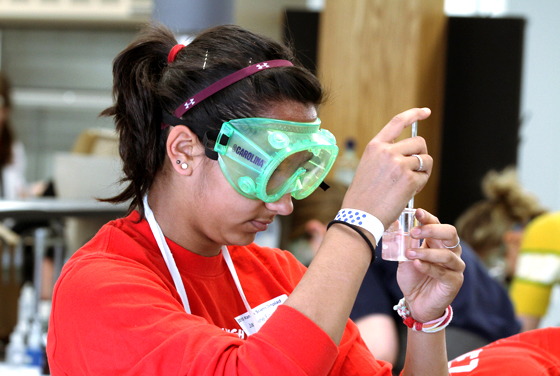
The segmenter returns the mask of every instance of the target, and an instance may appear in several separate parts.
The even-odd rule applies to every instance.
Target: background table
[[[73,217],[91,218],[112,216],[116,218],[126,215],[129,205],[128,203],[114,204],[99,201],[92,199],[71,199],[49,198],[35,198],[24,200],[0,200],[0,221],[9,218],[19,221],[47,221],[53,223],[57,222],[63,227],[63,219]],[[34,265],[33,281],[37,298],[37,306],[40,298],[42,279],[42,263],[46,251],[49,231],[49,227],[39,227],[34,230],[33,239]],[[62,240],[62,234],[59,234],[60,241],[55,243],[54,250],[54,280],[58,278],[64,262],[63,257],[64,246]]]

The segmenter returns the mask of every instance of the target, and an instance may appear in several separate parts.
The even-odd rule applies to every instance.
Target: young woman
[[[321,128],[316,112],[324,93],[315,76],[295,63],[292,53],[283,45],[234,26],[221,26],[202,33],[187,46],[177,45],[172,33],[160,26],[150,26],[116,58],[113,69],[115,105],[104,112],[115,117],[127,186],[112,202],[131,200],[129,216],[105,225],[94,239],[77,252],[66,265],[55,287],[49,330],[47,351],[52,375],[160,375],[390,375],[390,364],[373,359],[348,316],[382,229],[395,220],[412,195],[423,188],[431,172],[432,160],[421,137],[394,142],[406,126],[429,117],[429,109],[413,109],[396,116],[368,145],[343,205],[345,209],[359,210],[367,222],[356,227],[341,219],[332,225],[308,270],[288,252],[253,245],[256,232],[264,231],[276,216],[292,212],[292,198],[303,199],[319,186],[333,164],[337,153],[333,135]],[[450,304],[462,283],[463,265],[455,229],[420,209],[416,214],[423,225],[415,230],[412,236],[426,239],[424,248],[407,251],[412,262],[402,264],[397,278],[405,296],[400,309],[411,326],[405,375],[448,375],[443,329],[452,317]]]

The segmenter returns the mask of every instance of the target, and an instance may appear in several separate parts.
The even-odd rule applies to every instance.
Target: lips
[[[271,221],[263,221],[253,220],[249,222],[258,230],[256,231],[263,231],[267,230],[269,224],[273,222]]]

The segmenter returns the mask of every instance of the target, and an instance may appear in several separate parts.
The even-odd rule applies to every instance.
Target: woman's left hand
[[[412,316],[416,321],[427,322],[439,318],[443,315],[446,308],[456,296],[463,282],[463,272],[466,266],[460,257],[461,253],[460,245],[451,249],[446,249],[443,245],[451,247],[458,243],[459,239],[455,227],[448,225],[440,224],[438,218],[422,209],[417,209],[416,218],[423,224],[411,230],[411,237],[424,240],[422,248],[412,248],[407,250],[405,254],[410,261],[400,262],[397,273],[397,280]]]

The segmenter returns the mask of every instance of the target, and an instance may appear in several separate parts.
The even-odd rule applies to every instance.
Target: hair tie
[[[168,63],[173,63],[177,54],[185,45],[181,44],[176,44],[170,51],[168,57]]]

